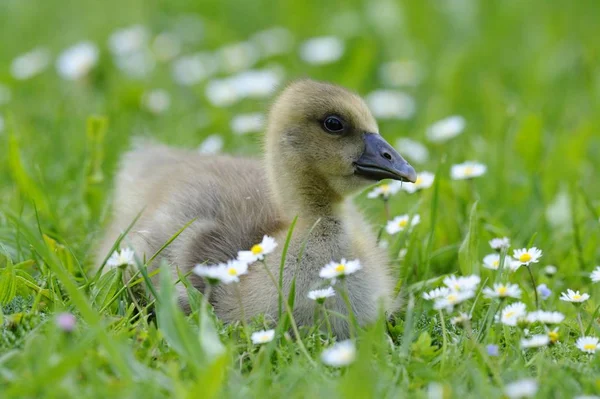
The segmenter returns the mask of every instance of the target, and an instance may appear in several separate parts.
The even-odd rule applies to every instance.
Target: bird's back
[[[270,198],[264,171],[259,160],[226,156],[209,156],[190,151],[175,149],[160,145],[147,145],[125,154],[117,177],[113,221],[98,256],[104,257],[121,232],[142,212],[141,217],[126,238],[125,243],[133,248],[137,256],[149,258],[186,224],[192,222],[171,245],[162,253],[161,258],[187,272],[194,264],[221,262],[234,258],[239,250],[248,248],[265,234],[272,234],[280,228],[281,223]]]

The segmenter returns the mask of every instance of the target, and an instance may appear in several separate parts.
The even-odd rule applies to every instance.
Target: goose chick
[[[350,302],[359,324],[363,325],[375,320],[382,305],[387,310],[391,303],[393,280],[389,274],[387,254],[376,245],[376,236],[347,196],[376,181],[386,178],[415,182],[415,170],[379,135],[376,121],[361,98],[346,89],[326,83],[301,79],[286,87],[271,107],[266,130],[264,160],[204,155],[159,145],[146,145],[127,153],[117,176],[113,223],[100,250],[101,257],[105,256],[121,231],[144,209],[135,227],[124,240],[139,256],[149,258],[186,223],[195,220],[161,255],[153,264],[164,260],[172,266],[175,276],[177,268],[186,273],[199,263],[213,264],[235,258],[239,250],[248,249],[266,234],[274,237],[282,245],[294,216],[298,217],[288,249],[283,275],[283,289],[286,296],[295,276],[296,288],[294,315],[298,324],[307,325],[313,322],[314,303],[306,297],[310,290],[325,286],[318,273],[325,264],[345,258],[359,260],[362,268],[345,280]],[[278,314],[278,292],[265,271],[265,265],[277,277],[283,248],[280,244],[264,263],[250,265],[248,274],[242,277],[238,287],[220,284],[212,292],[210,300],[218,317],[228,322],[261,314],[276,319]],[[347,314],[347,306],[339,294],[327,300],[326,306],[336,312]],[[349,326],[341,317],[330,320],[335,334],[343,338],[349,334]],[[203,280],[192,274],[189,280],[201,291],[204,287]],[[179,299],[183,307],[188,306],[184,287],[178,287]],[[240,289],[244,310],[240,309],[235,290]]]

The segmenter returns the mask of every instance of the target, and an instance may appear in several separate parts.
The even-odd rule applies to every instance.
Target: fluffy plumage
[[[274,236],[280,245],[267,259],[267,265],[277,277],[283,244],[291,221],[298,214],[298,219],[287,256],[283,278],[286,295],[296,274],[295,316],[300,325],[312,323],[315,303],[307,297],[308,291],[328,285],[319,276],[319,270],[331,260],[359,259],[363,268],[346,279],[350,300],[358,322],[363,325],[376,319],[379,307],[389,308],[394,280],[388,273],[386,252],[378,248],[373,231],[347,196],[373,182],[355,173],[355,162],[365,150],[364,132],[378,132],[377,124],[362,99],[343,88],[309,80],[300,80],[288,86],[273,104],[268,118],[264,160],[204,155],[160,145],[144,145],[126,154],[116,179],[114,219],[99,253],[102,259],[118,236],[143,208],[142,216],[125,240],[139,256],[149,257],[186,223],[196,219],[163,253],[151,268],[163,260],[187,273],[198,263],[215,263],[234,258],[239,250],[248,249],[266,234]],[[278,295],[261,264],[253,264],[240,283],[246,317],[264,313],[273,319],[277,318]],[[210,300],[218,316],[226,321],[239,320],[241,316],[233,286],[220,284],[212,293]],[[337,115],[345,122],[346,132],[343,136],[327,133],[323,128],[323,119],[328,115]],[[341,295],[326,299],[326,306],[337,312],[347,313]],[[335,317],[332,321],[334,333],[342,337],[349,335],[347,322]],[[199,289],[203,290],[203,281],[193,274],[190,281]],[[179,286],[180,302],[185,308],[187,295]],[[304,239],[307,243],[302,259],[297,260]]]

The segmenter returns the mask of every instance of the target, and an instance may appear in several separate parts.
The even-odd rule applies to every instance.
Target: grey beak
[[[362,155],[355,163],[355,174],[374,180],[381,180],[386,178],[410,182],[415,182],[417,178],[416,170],[380,135],[375,133],[364,133],[363,138],[365,145],[365,149]]]

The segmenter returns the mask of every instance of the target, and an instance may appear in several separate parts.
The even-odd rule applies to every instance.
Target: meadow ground
[[[600,352],[595,337],[600,337],[600,271],[591,274],[600,262],[600,131],[600,3],[593,1],[351,1],[347,2],[193,1],[4,1],[0,4],[0,398],[325,397],[571,397],[600,394]],[[390,218],[405,214],[421,220],[411,228],[400,219],[386,227],[385,201],[362,192],[356,200],[378,230],[392,257],[401,307],[397,313],[359,331],[341,354],[321,355],[336,339],[311,327],[301,328],[301,342],[286,333],[289,323],[253,320],[248,327],[221,324],[203,307],[200,293],[189,291],[195,312],[187,318],[173,304],[170,281],[164,280],[156,304],[132,297],[133,285],[144,286],[145,272],[125,285],[118,271],[101,278],[94,273],[93,249],[108,221],[113,176],[119,157],[138,135],[197,150],[259,156],[262,119],[273,85],[304,76],[333,81],[365,95],[378,118],[381,133],[421,171],[434,173],[434,182],[411,194],[405,187],[387,200]],[[275,328],[274,340],[261,345],[249,342],[249,332]],[[488,242],[497,237],[509,237],[511,248],[494,251]],[[543,253],[515,254],[514,249],[538,247]],[[481,162],[457,169],[465,161]]]

